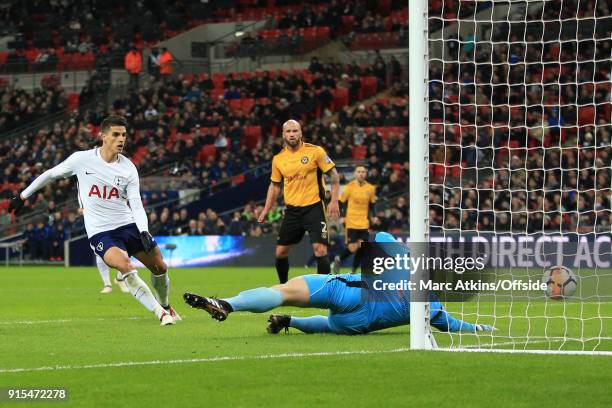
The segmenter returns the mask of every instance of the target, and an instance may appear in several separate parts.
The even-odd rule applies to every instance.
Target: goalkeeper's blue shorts
[[[368,303],[362,300],[362,286],[361,275],[345,274],[337,275],[306,275],[303,277],[309,287],[310,299],[309,306],[324,309],[329,309],[328,324],[330,328],[334,333],[343,334],[356,334],[367,333],[369,330],[369,320]]]
[[[324,309],[329,309],[328,324],[332,332],[340,334],[362,334],[377,330],[408,324],[410,316],[409,305],[409,299],[398,296],[389,297],[387,301],[373,302],[368,295],[368,290],[363,290],[367,284],[360,274],[340,274],[338,275],[307,275],[303,276],[309,288],[309,306]],[[430,301],[430,309],[432,325],[444,331],[448,330],[447,316],[440,302],[433,297]]]

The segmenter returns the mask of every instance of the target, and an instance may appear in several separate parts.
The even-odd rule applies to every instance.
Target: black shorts
[[[359,242],[360,240],[365,242],[369,241],[369,233],[368,229],[350,229],[350,228],[346,230],[346,239],[348,244],[355,243]]]
[[[306,231],[308,232],[311,243],[319,243],[329,245],[327,226],[323,202],[319,202],[308,206],[302,207],[287,206],[284,215],[277,240],[277,245],[294,245],[301,241]]]

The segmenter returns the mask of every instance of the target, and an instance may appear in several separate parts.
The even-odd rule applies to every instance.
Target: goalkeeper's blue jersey
[[[410,300],[409,291],[386,290],[382,291],[374,290],[371,277],[364,278],[361,274],[340,274],[338,275],[307,275],[303,277],[309,286],[310,298],[310,306],[329,309],[329,326],[335,333],[350,334],[358,334],[403,325],[410,324]],[[398,271],[396,276],[392,276],[395,271],[387,271],[385,282],[393,281],[397,282],[408,277],[407,271]],[[430,301],[430,313],[432,319],[443,310],[441,304],[433,298]],[[375,242],[398,243],[391,235],[386,233],[377,233]]]

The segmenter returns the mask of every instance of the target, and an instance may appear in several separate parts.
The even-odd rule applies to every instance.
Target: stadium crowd
[[[288,117],[301,117],[305,122],[304,133],[311,142],[321,144],[339,159],[352,158],[353,145],[374,142],[370,150],[373,181],[385,183],[390,192],[398,192],[406,186],[406,168],[398,167],[403,158],[391,154],[387,141],[379,144],[374,133],[361,141],[353,138],[350,129],[341,129],[334,123],[325,126],[315,118],[332,116],[332,104],[336,103],[329,90],[341,88],[347,89],[345,103],[354,103],[363,98],[361,77],[370,76],[384,89],[387,79],[393,76],[393,71],[386,72],[387,66],[379,61],[370,68],[356,65],[323,64],[314,58],[308,70],[274,75],[268,73],[248,78],[229,74],[223,82],[222,92],[212,97],[217,88],[209,76],[178,76],[172,81],[150,80],[114,102],[111,111],[128,116],[135,137],[125,153],[133,158],[136,152],[146,153],[137,162],[141,175],[166,167],[165,176],[178,176],[190,180],[182,186],[207,188],[269,161],[282,146],[280,138],[276,137],[279,124]],[[91,109],[71,112],[67,118],[15,141],[5,140],[0,147],[0,159],[5,167],[0,179],[0,197],[8,199],[22,189],[44,170],[57,164],[73,151],[90,148],[96,144],[97,125],[106,114],[101,105]],[[73,198],[74,180],[67,179],[45,189],[31,205],[30,213],[41,213],[26,228],[28,238],[41,237],[41,243],[27,247],[28,255],[54,259],[58,257],[45,243],[54,242],[57,235],[68,236],[74,229],[73,217],[61,204]],[[250,147],[245,142],[245,130],[252,123],[261,127],[260,142]],[[253,100],[250,112],[231,108],[230,103],[235,97]],[[267,227],[252,226],[242,223],[241,232],[250,236],[270,232]],[[214,146],[213,153],[207,156],[201,154],[203,146]],[[164,223],[162,231],[176,232],[176,226]],[[230,219],[220,222],[220,229],[229,231]],[[3,208],[3,223],[5,228],[10,218]],[[399,136],[390,138],[392,143],[399,143]],[[166,216],[172,221],[177,217],[173,214]],[[392,62],[388,69],[397,69]],[[189,224],[179,226],[184,231]],[[86,86],[91,89],[94,80]],[[158,219],[167,217],[159,213]],[[349,81],[353,78],[353,90]],[[83,222],[77,217],[80,226]]]
[[[430,222],[432,229],[529,233],[544,231],[587,232],[611,230],[611,121],[610,59],[611,39],[593,36],[589,41],[547,41],[542,45],[538,31],[514,32],[506,26],[492,26],[495,45],[475,39],[448,39],[444,62],[433,60],[430,67]],[[408,86],[400,81],[403,69],[395,58],[386,62],[379,57],[372,66],[325,64],[313,59],[308,70],[218,77],[205,75],[177,76],[168,81],[148,79],[114,102],[112,111],[126,115],[135,134],[126,154],[134,158],[142,175],[164,168],[160,175],[181,177],[187,187],[209,187],[269,161],[281,147],[277,126],[290,116],[302,118],[307,141],[324,146],[334,160],[361,159],[369,166],[369,181],[379,186],[379,196],[398,195],[407,190],[409,165],[407,136],[408,116]],[[43,170],[58,163],[71,151],[89,148],[96,144],[97,125],[107,112],[100,108],[72,114],[68,119],[16,141],[4,141],[0,146],[3,171],[0,175],[0,198],[10,197]],[[270,212],[270,223],[262,226],[253,222],[259,209],[253,202],[237,213],[219,215],[205,210],[192,220],[179,208],[162,206],[150,214],[152,227],[158,234],[233,233],[250,236],[274,233],[282,206]],[[80,218],[55,209],[74,193],[70,181],[65,181],[44,191],[33,205],[44,216],[27,227],[27,234],[46,229],[44,243],[79,228]],[[372,218],[372,228],[397,230],[407,228],[407,211],[390,208]],[[374,77],[377,92],[386,91],[367,103],[364,88],[364,77]],[[555,10],[554,3],[544,9],[544,17],[550,20],[573,17]],[[0,225],[8,225],[12,218],[0,207]],[[58,258],[50,248],[30,253]],[[582,3],[583,9],[574,14],[588,18],[589,8]],[[247,129],[259,127],[254,144]],[[601,1],[591,14],[607,12]],[[152,198],[147,204],[162,204],[161,198]]]
[[[0,87],[0,134],[32,122],[37,119],[55,113],[60,112],[66,109],[68,102],[68,97],[65,91],[60,85],[54,84],[50,84],[32,92],[28,92],[20,88],[6,87]]]
[[[433,229],[535,233],[542,230],[586,233],[610,231],[612,195],[612,154],[611,145],[612,129],[610,72],[612,67],[610,56],[612,44],[608,31],[585,25],[580,29],[558,30],[559,19],[608,17],[609,5],[558,1],[546,4],[543,11],[536,8],[534,15],[524,20],[536,21],[542,17],[550,23],[510,26],[502,22],[492,25],[492,42],[474,39],[449,45],[444,62],[434,61],[430,64],[430,160],[431,166],[430,218]],[[551,40],[540,42],[543,34]]]
[[[322,64],[315,60],[308,71],[310,86],[306,83],[303,73],[272,76],[268,73],[247,80],[229,74],[223,83],[223,91],[213,98],[214,84],[209,76],[193,76],[190,80],[180,75],[168,83],[161,81],[149,81],[139,88],[115,100],[112,111],[127,116],[134,135],[126,150],[127,156],[134,157],[137,152],[144,154],[136,160],[142,175],[170,166],[179,170],[164,175],[183,175],[187,172],[196,177],[193,186],[206,187],[269,161],[281,147],[281,139],[276,137],[279,124],[290,117],[298,117],[309,125],[319,116],[329,116],[334,98],[330,91],[350,84],[342,77],[351,74],[357,84],[361,84],[360,78],[377,73],[371,68],[354,65]],[[106,113],[99,106],[82,112],[73,111],[67,119],[56,122],[52,128],[28,133],[17,141],[5,140],[0,151],[4,172],[0,179],[0,197],[6,198],[32,180],[43,170],[53,166],[68,156],[70,152],[89,148],[97,143],[98,125]],[[245,127],[257,125],[264,139],[249,146],[245,141]],[[251,110],[232,109],[229,104],[237,97],[251,100]],[[313,140],[329,135],[329,131],[320,124],[304,130],[307,135],[313,130]],[[342,103],[355,103],[360,97],[358,89],[354,92],[349,90],[347,99]],[[350,152],[351,139],[344,137],[343,151]],[[334,140],[326,137],[327,148],[334,149],[336,145]],[[210,146],[208,150],[203,154],[203,146]],[[36,92],[28,97],[36,99]],[[57,202],[59,197],[50,197]],[[56,190],[55,194],[65,194]],[[378,80],[383,87],[385,82]]]

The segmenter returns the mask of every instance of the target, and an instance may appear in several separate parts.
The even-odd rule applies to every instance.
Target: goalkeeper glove
[[[22,210],[24,206],[25,202],[25,200],[23,200],[19,194],[11,199],[8,209],[9,214],[10,213],[14,211],[14,214],[17,216]]]
[[[154,240],[150,233],[147,231],[142,231],[140,234],[141,241],[145,252],[148,253],[154,246]]]

